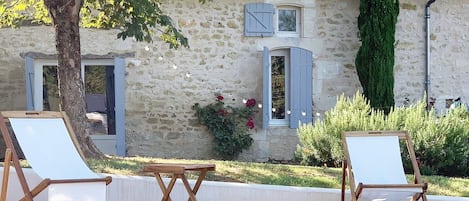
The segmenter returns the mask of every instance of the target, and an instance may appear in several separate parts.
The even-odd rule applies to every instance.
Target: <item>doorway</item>
[[[115,105],[114,86],[114,66],[90,65],[85,65],[84,79],[86,112],[87,120],[87,129],[90,135],[115,135],[115,113],[114,109]],[[59,111],[59,98],[57,74],[57,66],[53,65],[43,65],[43,111]]]
[[[125,59],[117,57],[110,59],[82,59],[82,76],[85,87],[85,96],[88,123],[88,127],[92,139],[98,147],[106,154],[122,156],[126,156],[125,123]],[[34,58],[25,56],[26,72],[26,83],[27,109],[39,111],[46,110],[59,111],[59,106],[56,65],[57,67],[57,61],[52,59],[46,59]]]

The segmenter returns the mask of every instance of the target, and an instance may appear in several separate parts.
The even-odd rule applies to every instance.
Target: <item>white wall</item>
[[[295,201],[336,201],[340,200],[341,193],[340,189],[334,189],[316,188],[252,184],[225,182],[203,181],[197,196],[198,201]],[[150,201],[161,200],[162,194],[154,177],[111,175],[114,179],[108,186],[107,197],[107,201]],[[18,200],[22,193],[14,172],[11,175],[8,188],[8,201]],[[181,181],[178,179],[171,195],[173,201],[188,201],[187,193]],[[469,198],[460,197],[436,196],[428,195],[428,201],[469,201]],[[29,182],[38,183],[40,180],[31,169],[23,169]],[[34,201],[45,201],[48,199],[42,195]],[[189,182],[192,187],[196,181],[190,180]],[[347,193],[346,200],[350,200],[350,197]],[[163,179],[167,184],[170,179]],[[4,171],[0,171],[2,175]]]

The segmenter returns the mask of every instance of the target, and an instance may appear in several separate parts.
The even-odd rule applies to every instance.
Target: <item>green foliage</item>
[[[104,66],[86,66],[85,71],[85,92],[89,94],[106,94],[106,67]]]
[[[118,28],[122,31],[116,37],[124,39],[129,37],[133,37],[138,41],[153,42],[152,37],[156,31],[160,32],[160,39],[168,43],[171,48],[177,48],[181,46],[189,47],[187,38],[182,34],[181,30],[176,28],[171,18],[162,11],[160,0],[84,0],[81,10],[81,26],[88,28],[102,28],[106,29],[113,28]],[[51,20],[42,0],[20,0],[10,1],[0,0],[0,27],[6,26],[9,27],[17,27],[25,22],[29,22],[33,24],[50,24]],[[207,0],[198,0],[204,4]]]
[[[223,96],[219,95],[216,95],[217,98],[215,102],[202,107],[198,103],[194,104],[193,109],[195,110],[195,114],[201,124],[205,125],[212,134],[214,135],[216,144],[215,147],[215,151],[224,159],[230,160],[235,158],[242,150],[250,147],[253,141],[249,133],[249,129],[253,129],[254,127],[253,117],[256,103],[255,99],[250,99],[246,101],[245,106],[239,108],[225,105]]]
[[[394,95],[393,91],[394,83],[394,75],[393,71],[394,63],[394,54],[395,32],[396,25],[399,12],[399,0],[360,0],[360,13],[358,19],[358,26],[362,45],[357,52],[355,63],[358,76],[362,86],[364,95],[370,100],[370,104],[373,108],[383,110],[387,114],[394,105]]]
[[[351,99],[340,96],[335,107],[324,114],[323,120],[319,120],[313,124],[304,124],[299,126],[298,133],[301,143],[298,147],[296,155],[302,164],[325,164],[338,167],[343,159],[343,151],[341,139],[341,135],[342,131],[376,130],[407,130],[412,138],[415,152],[421,162],[421,170],[423,174],[436,174],[450,176],[469,176],[469,146],[468,142],[469,136],[469,120],[466,107],[459,107],[440,117],[436,116],[434,110],[428,111],[424,100],[409,106],[396,108],[387,115],[382,111],[372,109],[370,105],[363,96],[358,93]],[[407,170],[411,167],[407,155],[404,161]]]
[[[402,130],[408,130],[412,137],[416,154],[420,158],[422,171],[425,174],[434,174],[450,176],[465,176],[469,175],[469,168],[468,164],[469,154],[469,146],[468,142],[469,136],[469,120],[467,115],[467,111],[465,107],[460,107],[453,110],[441,117],[437,117],[434,111],[426,112],[425,107],[426,103],[422,100],[419,104],[412,105],[407,108],[399,108],[401,114],[406,114],[403,123]],[[406,166],[410,169],[410,163]]]
[[[316,121],[314,125],[310,124],[304,124],[299,126],[298,131],[301,144],[298,148],[296,155],[301,159],[303,164],[311,164],[312,162],[325,163],[329,165],[338,166],[343,158],[341,135],[342,131],[367,130],[379,128],[383,121],[384,115],[381,113],[373,111],[362,94],[357,92],[353,100],[343,95],[338,98],[336,106],[332,109],[324,114],[323,119]]]
[[[50,24],[51,22],[48,12],[44,5],[43,1],[37,0],[18,0],[12,1],[4,0],[0,0],[0,28],[5,26],[10,27],[17,27],[25,22],[29,22],[35,24]]]

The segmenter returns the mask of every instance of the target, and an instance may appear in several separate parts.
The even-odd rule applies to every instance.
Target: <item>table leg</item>
[[[170,194],[173,188],[176,181],[177,177],[176,175],[173,175],[169,184],[168,183],[168,187],[166,187],[159,173],[155,173],[155,176],[158,183],[163,194],[162,201],[171,201]]]
[[[186,187],[187,192],[188,190],[189,195],[194,195],[193,196],[193,199],[192,196],[187,200],[190,201],[196,201],[196,197],[195,196],[197,193],[199,189],[201,184],[205,177],[207,172],[207,170],[202,170],[200,173],[198,178],[193,188],[191,189],[186,179],[186,183],[188,184],[184,184]],[[184,178],[183,181],[184,183]],[[189,192],[190,191],[192,192]]]
[[[181,179],[189,195],[189,199],[187,200],[192,201],[197,201],[196,196],[195,198],[195,194],[189,184],[187,180],[187,179],[184,174],[182,176],[181,174]]]
[[[200,173],[198,178],[193,189],[193,193],[196,194],[198,191],[200,186],[206,175],[207,170],[202,170]]]
[[[168,173],[172,172],[172,174],[171,179],[167,187],[163,181],[159,171],[153,171],[154,174],[158,184],[163,194],[161,201],[171,201],[171,199],[170,195],[173,188],[176,182],[178,177],[182,180],[184,186],[189,196],[188,201],[197,201],[196,195],[202,183],[206,176],[208,169],[206,168],[190,169],[194,171],[199,171],[200,173],[193,187],[190,185],[184,173],[184,169],[177,169],[177,168],[173,171],[164,170],[164,172]],[[208,168],[212,171],[214,169]]]

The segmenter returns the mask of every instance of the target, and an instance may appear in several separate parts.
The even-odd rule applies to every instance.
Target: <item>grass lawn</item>
[[[212,172],[208,172],[206,180],[263,184],[270,184],[291,186],[332,188],[341,189],[341,168],[332,168],[276,164],[247,162],[208,160],[191,160],[150,158],[140,157],[132,157],[120,158],[114,157],[109,159],[99,160],[88,160],[90,166],[95,172],[128,175],[146,175],[140,172],[144,164],[153,163],[212,163],[216,164],[216,171]],[[428,194],[433,195],[441,195],[463,197],[469,197],[469,178],[453,178],[438,176],[423,176],[423,180],[429,183]],[[197,178],[189,173],[188,177],[192,179]],[[411,175],[407,179],[412,180]],[[149,174],[145,176],[154,176]]]

